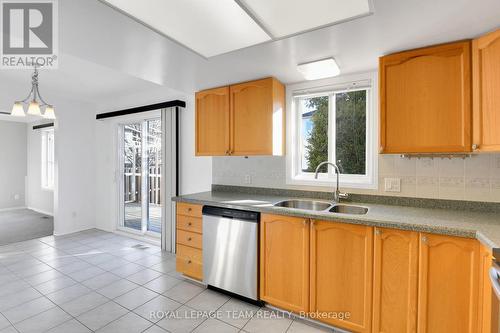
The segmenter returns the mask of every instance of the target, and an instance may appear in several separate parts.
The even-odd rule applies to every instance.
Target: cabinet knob
[[[187,240],[190,241],[193,239],[190,237],[189,236]]]
[[[190,264],[193,262],[190,260],[188,260],[187,263]]]
[[[477,150],[479,147],[479,145],[477,144],[473,144],[472,147],[473,150]]]
[[[427,243],[428,240],[426,236],[422,236],[421,240],[422,240],[423,243]]]
[[[192,208],[190,206],[187,210],[189,211],[187,212],[191,212],[192,210]]]
[[[226,150],[225,155],[230,155],[230,151],[228,150]]]
[[[192,226],[192,222],[188,222],[188,226]]]

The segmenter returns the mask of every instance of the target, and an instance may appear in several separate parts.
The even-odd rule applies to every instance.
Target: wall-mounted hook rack
[[[410,159],[415,158],[419,159],[424,158],[432,158],[430,159],[438,158],[445,159],[460,158],[465,160],[467,158],[472,158],[473,154],[442,154],[436,153],[438,154],[401,154],[400,157]]]

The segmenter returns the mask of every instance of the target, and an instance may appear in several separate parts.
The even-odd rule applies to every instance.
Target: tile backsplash
[[[403,158],[398,155],[379,155],[379,181],[377,190],[344,189],[346,192],[368,194],[460,200],[500,202],[500,154],[476,154],[464,159],[458,158],[420,158]],[[290,185],[286,184],[286,157],[213,157],[212,178],[214,184],[227,185],[298,189],[322,191],[332,191],[331,187],[318,187]],[[384,187],[385,178],[400,178],[401,192],[385,192]]]

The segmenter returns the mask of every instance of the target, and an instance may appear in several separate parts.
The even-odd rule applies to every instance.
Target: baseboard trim
[[[71,234],[76,233],[93,229],[95,229],[95,227],[87,227],[85,228],[84,228],[73,230],[69,232],[59,233],[54,230],[54,236],[62,236]]]
[[[4,208],[0,209],[0,212],[4,212],[18,210],[27,209],[29,208],[25,206],[22,206],[18,207]]]
[[[24,207],[28,209],[44,215],[47,215],[53,217],[53,213],[47,212],[36,208],[30,207]]]

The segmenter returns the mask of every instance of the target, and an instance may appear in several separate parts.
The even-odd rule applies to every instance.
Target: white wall
[[[29,124],[27,128],[27,181],[26,206],[31,209],[50,215],[53,215],[54,211],[54,190],[50,190],[42,188],[41,176],[42,156],[42,130],[33,130],[32,128],[33,124]]]
[[[61,102],[56,105],[57,120],[55,124],[55,144],[56,176],[54,196],[54,231],[55,235],[70,233],[95,227],[95,209],[96,205],[95,196],[96,175],[95,152],[95,106],[76,103]]]
[[[27,174],[27,141],[26,136],[27,126],[25,123],[5,121],[0,120],[0,209],[5,209],[25,206],[25,178]]]
[[[210,190],[212,182],[212,162],[210,157],[194,157],[194,95],[187,96],[182,94],[173,95],[164,88],[162,88],[147,95],[130,96],[128,99],[98,107],[100,112],[107,112],[136,106],[145,105],[176,99],[184,100],[187,104],[186,108],[181,111],[180,142],[180,188],[181,194],[186,194]],[[118,208],[119,200],[118,186],[116,178],[118,174],[117,130],[118,124],[134,118],[148,116],[148,114],[142,114],[111,118],[106,120],[96,121],[96,143],[97,147],[95,160],[96,166],[96,187],[95,191],[96,203],[96,227],[108,231],[115,231],[118,221]]]

